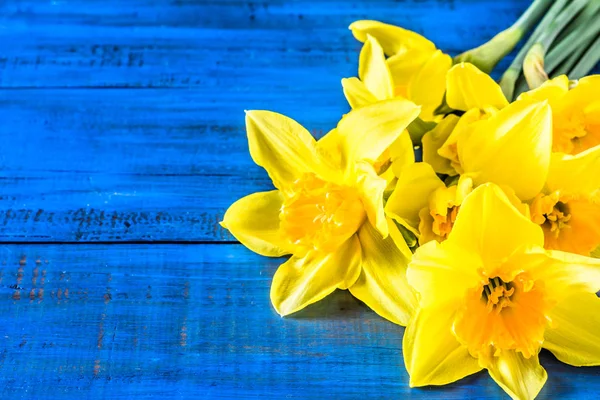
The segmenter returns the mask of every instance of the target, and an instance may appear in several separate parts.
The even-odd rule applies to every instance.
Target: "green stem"
[[[591,17],[593,17],[600,8],[600,0],[588,0],[588,4],[576,18],[561,32],[556,40],[558,43],[562,42],[567,35],[571,34],[571,32],[577,29],[582,25],[588,23]]]
[[[565,7],[555,19],[551,22],[531,48],[527,52],[523,65],[523,71],[528,84],[531,89],[537,88],[548,79],[544,66],[544,58],[547,51],[557,37],[564,28],[587,4],[587,0],[574,0]]]
[[[569,57],[572,52],[581,47],[588,47],[593,40],[600,34],[600,2],[594,4],[596,7],[594,15],[587,15],[584,20],[578,18],[570,24],[570,33],[561,40],[558,45],[554,46],[549,52],[546,58],[546,71],[552,71],[565,60]]]
[[[579,79],[588,74],[600,60],[600,38],[598,36],[594,42],[577,64],[570,72],[569,77],[571,79]]]
[[[504,94],[510,102],[513,98],[515,84],[521,72],[523,62],[528,51],[538,38],[562,10],[567,2],[567,0],[556,0],[536,28],[525,44],[521,49],[507,70],[503,75],[500,81],[500,85]]]
[[[552,76],[567,75],[569,74],[575,64],[580,60],[582,56],[585,52],[589,43],[584,44],[586,45],[581,45],[572,51],[571,55],[557,68],[552,72]]]
[[[512,50],[521,39],[535,24],[552,4],[552,0],[534,0],[528,8],[512,26],[499,33],[487,42],[476,48],[467,51],[459,55],[454,58],[454,63],[465,62],[469,62],[475,65],[481,70],[486,73],[490,73],[497,63]]]
[[[596,15],[587,16],[587,19],[583,21],[574,21],[571,25],[575,25],[579,28],[574,29],[557,45],[552,48],[548,53],[545,60],[545,67],[546,71],[551,72],[566,59],[576,49],[583,47],[588,47],[591,42],[600,35],[600,13],[596,13]]]

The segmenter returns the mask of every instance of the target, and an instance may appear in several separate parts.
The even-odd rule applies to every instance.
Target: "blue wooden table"
[[[381,319],[344,291],[287,319],[279,318],[269,303],[269,281],[281,260],[262,258],[245,249],[217,225],[227,207],[240,196],[270,188],[269,177],[248,157],[243,109],[271,109],[292,116],[319,136],[332,127],[347,109],[339,79],[355,75],[359,45],[346,28],[354,19],[378,19],[402,25],[425,35],[451,55],[480,44],[513,22],[527,6],[528,0],[494,1],[442,0],[367,1],[101,0],[4,0],[0,2],[0,304],[0,399],[174,398],[229,399],[274,398],[385,398],[504,398],[504,393],[484,372],[443,388],[410,389],[400,352],[403,329]],[[579,369],[561,365],[546,351],[540,357],[550,377],[539,398],[599,398],[600,368]]]

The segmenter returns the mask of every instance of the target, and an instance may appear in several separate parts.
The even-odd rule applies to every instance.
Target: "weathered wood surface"
[[[337,292],[330,298],[306,309],[295,317],[281,319],[269,303],[269,282],[281,259],[264,258],[250,252],[240,245],[78,245],[9,245],[0,247],[0,382],[0,399],[31,398],[35,399],[90,398],[125,399],[194,398],[244,399],[267,398],[429,399],[504,398],[503,392],[484,372],[443,388],[410,389],[401,354],[403,328],[383,320],[345,292]],[[550,377],[539,399],[594,399],[600,390],[600,369],[566,367],[544,352],[541,357]]]
[[[355,75],[359,45],[346,28],[353,20],[367,18],[396,23],[426,35],[452,55],[481,43],[512,23],[528,4],[528,0],[493,1],[489,0],[319,1],[87,0],[0,0],[0,208],[0,399],[160,399],[164,398],[239,399],[270,398],[424,399],[501,398],[505,395],[483,372],[444,388],[409,389],[401,355],[403,329],[385,321],[343,291],[291,318],[280,319],[269,303],[270,280],[281,260],[259,257],[237,244],[223,244],[234,239],[216,225],[228,205],[243,195],[272,188],[264,172],[253,164],[248,154],[243,123],[243,109],[270,109],[290,115],[318,135],[330,129],[347,109],[340,87],[340,78]],[[567,368],[545,352],[541,358],[551,377],[539,398],[593,399],[600,390],[600,368]],[[163,242],[222,242],[218,244],[167,244]]]
[[[360,45],[346,28],[354,20],[368,18],[397,23],[425,35],[452,54],[476,46],[511,24],[526,7],[528,0],[494,1],[281,1],[200,1],[11,0],[0,2],[0,169],[0,241],[43,241],[79,242],[100,241],[228,241],[234,239],[217,225],[226,208],[240,196],[271,187],[265,173],[252,164],[246,148],[243,109],[271,109],[292,116],[318,135],[329,130],[348,109],[341,91],[340,78],[355,75]]]

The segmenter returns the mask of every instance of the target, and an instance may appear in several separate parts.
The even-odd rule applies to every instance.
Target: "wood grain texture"
[[[165,398],[238,399],[273,398],[315,399],[320,398],[503,399],[504,393],[484,372],[443,388],[409,389],[401,355],[403,329],[378,317],[346,292],[339,292],[294,316],[282,319],[273,310],[269,301],[269,282],[281,260],[257,256],[239,245],[78,245],[13,245],[0,247],[0,318],[2,329],[0,337],[0,398],[66,398],[148,399]],[[600,368],[576,368],[563,365],[544,351],[541,358],[550,377],[539,399],[593,399],[600,389]]]
[[[272,188],[264,172],[250,161],[244,132],[243,109],[271,109],[293,117],[319,136],[331,129],[348,109],[341,90],[340,78],[355,75],[360,45],[346,28],[355,19],[371,18],[396,23],[425,34],[447,52],[456,53],[481,43],[512,23],[527,5],[528,0],[494,1],[296,1],[192,1],[8,0],[0,3],[0,140],[5,144],[0,151],[0,241],[88,242],[93,241],[229,241],[234,239],[217,225],[228,205],[245,194]]]

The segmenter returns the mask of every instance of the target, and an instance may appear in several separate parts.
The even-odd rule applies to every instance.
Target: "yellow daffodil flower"
[[[463,62],[451,67],[446,76],[446,103],[452,109],[465,112],[460,118],[455,117],[446,124],[452,127],[441,127],[426,134],[423,138],[423,148],[424,154],[429,154],[435,165],[444,166],[443,170],[436,169],[436,172],[454,175],[461,169],[457,151],[457,139],[463,129],[473,123],[490,117],[509,104],[500,87],[490,76],[484,73],[472,64]],[[433,143],[431,148],[429,136],[438,136],[438,140]],[[440,144],[445,135],[446,140]],[[453,115],[448,115],[445,119],[449,118]],[[446,159],[446,162],[442,161],[442,157]],[[449,161],[450,165],[446,166]]]
[[[417,249],[407,271],[408,280],[420,294],[418,308],[404,335],[403,346],[405,364],[410,376],[410,386],[445,385],[484,369],[514,399],[534,399],[547,380],[547,373],[539,363],[538,354],[542,347],[548,349],[561,361],[576,366],[600,365],[600,298],[595,294],[600,288],[600,260],[543,248],[544,240],[542,229],[519,212],[498,186],[486,184],[477,188],[464,200],[448,239],[442,243],[431,241]]]
[[[266,111],[250,111],[245,115],[251,157],[256,163],[266,169],[277,190],[252,194],[237,201],[227,210],[222,223],[240,242],[259,254],[276,257],[292,253],[291,258],[279,267],[273,278],[270,301],[281,316],[293,313],[323,298],[336,289],[350,289],[351,293],[381,315],[395,323],[406,324],[416,302],[414,294],[406,282],[405,268],[410,250],[398,248],[391,236],[398,237],[395,226],[386,219],[383,207],[383,195],[388,182],[377,175],[372,165],[380,156],[402,134],[406,127],[419,113],[419,107],[404,99],[392,99],[351,111],[341,120],[337,127],[318,142],[298,123],[282,115]]]
[[[359,60],[359,78],[342,79],[342,83],[345,96],[353,109],[371,103],[400,96],[410,100],[422,107],[420,118],[429,121],[434,119],[434,110],[441,104],[445,89],[445,76],[452,64],[451,57],[436,49],[434,44],[417,33],[395,26],[375,21],[364,20],[355,22],[349,27],[356,39],[364,43]]]
[[[418,239],[420,246],[431,240],[442,241],[446,239],[451,230],[463,200],[472,191],[472,180],[468,178],[459,180],[458,184],[447,187],[444,183],[436,174],[432,167],[426,163],[415,163],[402,169],[395,188],[388,200],[385,207],[386,214],[395,220],[414,234]]]
[[[600,75],[593,75],[580,79],[574,88],[569,90],[569,79],[563,75],[546,82],[537,89],[522,94],[518,99],[531,98],[537,100],[548,100],[552,108],[553,120],[553,151],[569,154],[576,154],[600,144]]]
[[[503,187],[512,189],[518,198],[524,201],[530,200],[542,190],[547,178],[550,161],[552,137],[550,108],[546,102],[533,102],[529,100],[521,100],[513,103],[494,113],[485,119],[467,123],[464,127],[454,129],[458,133],[449,139],[438,153],[450,159],[453,167],[461,174],[471,178],[475,186],[489,182],[495,183]],[[445,152],[444,147],[450,148],[451,151]],[[447,143],[452,139],[454,143]]]
[[[537,195],[533,200],[530,207],[532,220],[542,227],[545,238],[545,247],[584,255],[588,255],[600,245],[600,145],[575,155],[567,155],[560,153],[553,153],[547,181],[543,192]]]

